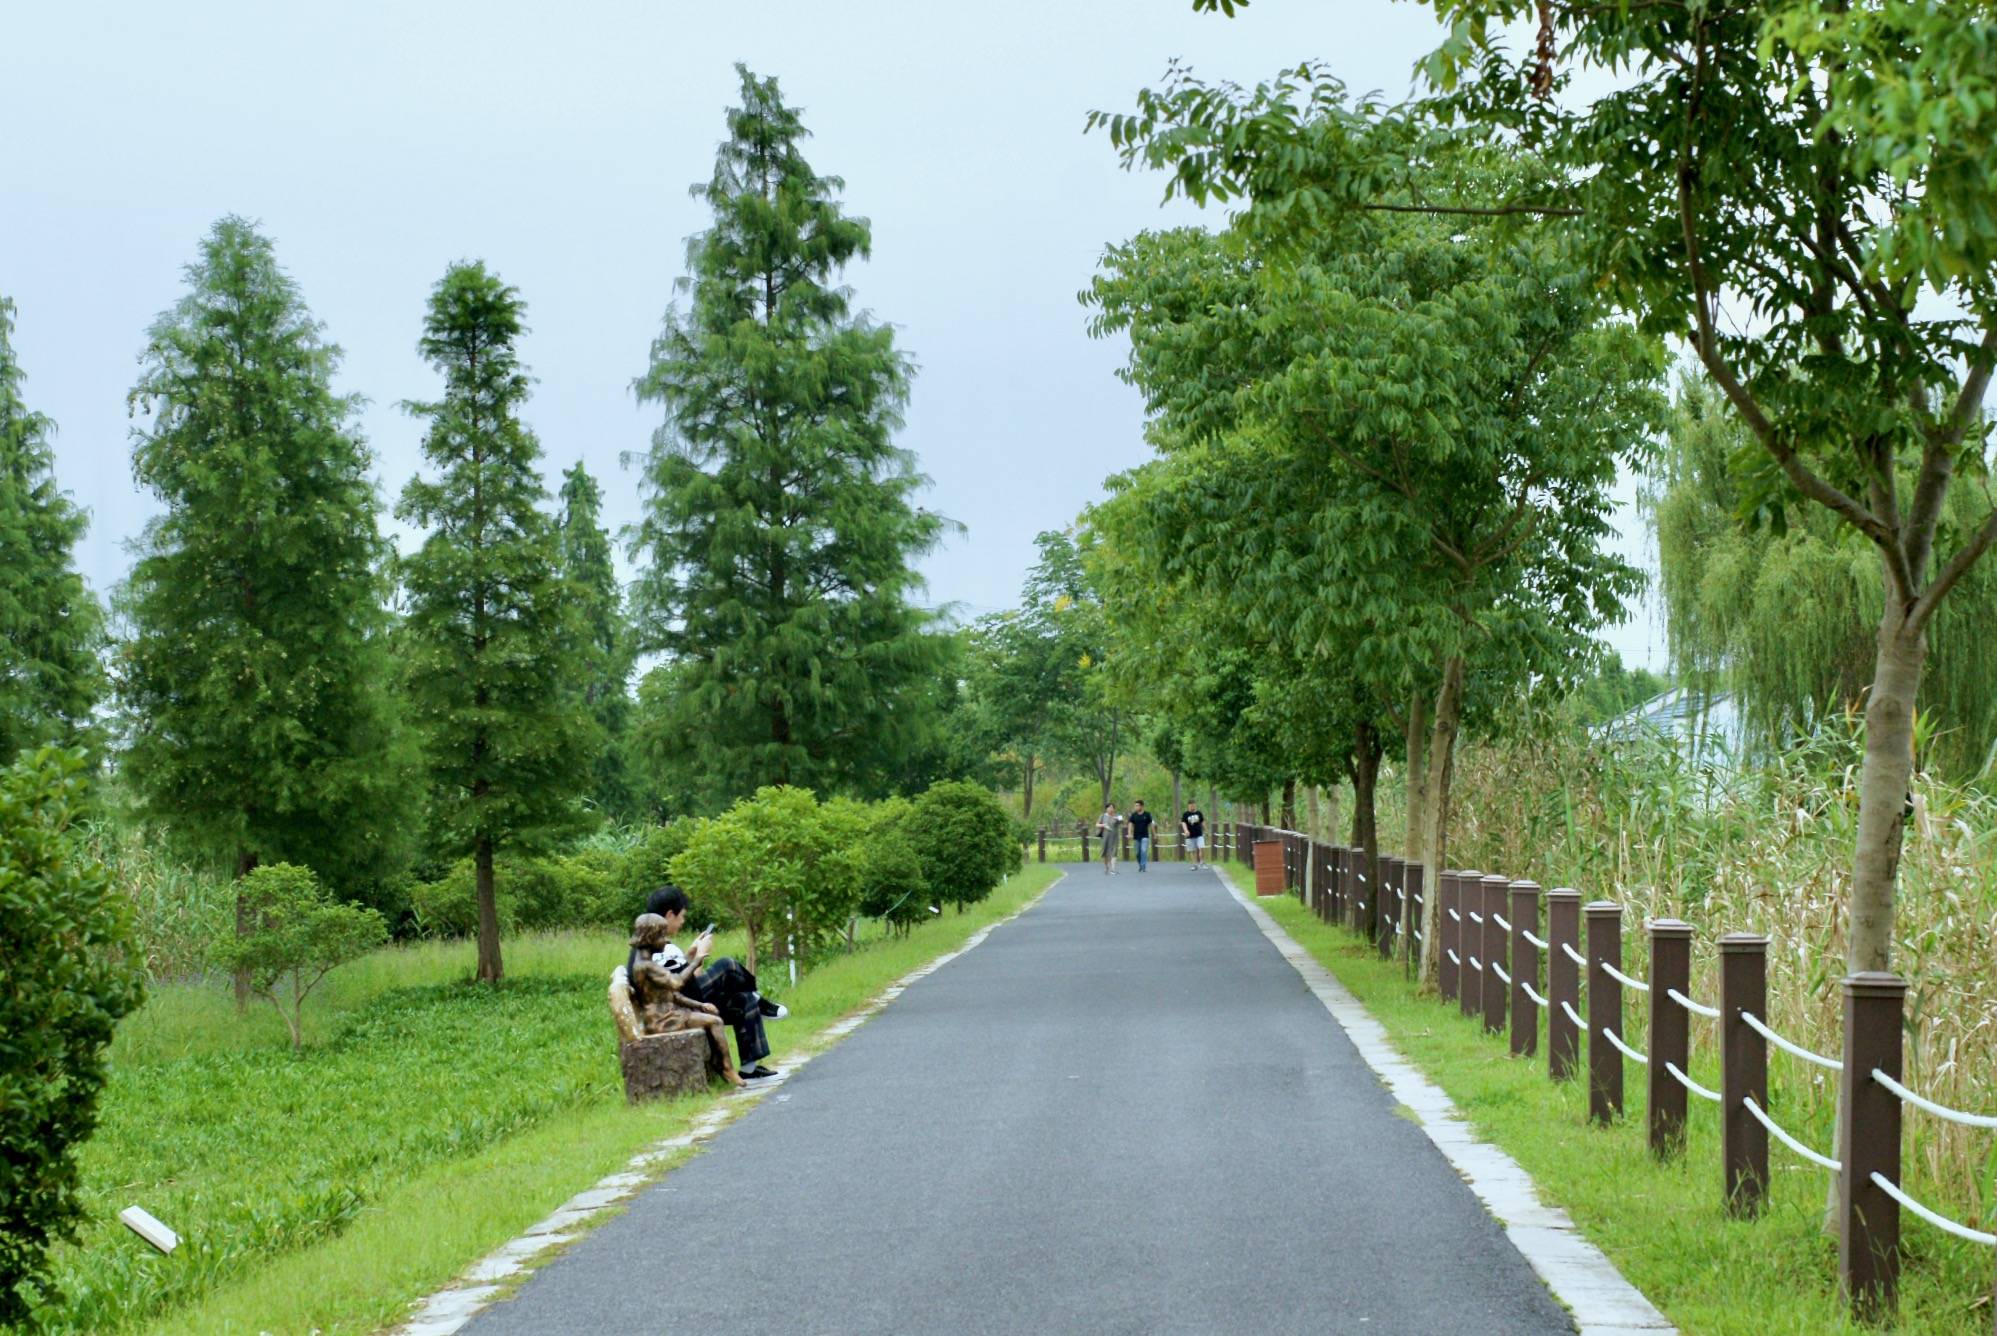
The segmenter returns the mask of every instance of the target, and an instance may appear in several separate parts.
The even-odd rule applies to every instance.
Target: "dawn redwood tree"
[[[352,421],[358,402],[331,389],[340,359],[262,234],[240,217],[217,222],[186,272],[188,292],[153,325],[131,404],[144,418],[135,434],[135,479],[163,504],[163,513],[148,525],[118,604],[125,626],[115,676],[131,739],[120,763],[144,814],[193,851],[229,863],[239,877],[266,861],[306,865],[346,895],[380,893],[409,850],[407,761],[386,642],[385,544],[378,531],[372,455]]]
[[[0,766],[9,763],[21,750],[51,743],[67,748],[91,740],[91,713],[104,688],[104,672],[97,653],[103,637],[102,611],[74,566],[74,550],[88,523],[85,515],[56,485],[52,442],[55,424],[26,405],[20,392],[25,378],[12,346],[15,303],[0,296],[0,552],[7,554],[0,566]]]
[[[529,378],[517,355],[525,309],[518,293],[478,262],[455,263],[433,289],[419,351],[445,377],[442,399],[405,406],[428,423],[422,450],[436,480],[412,479],[402,492],[398,516],[429,531],[420,548],[400,563],[408,610],[401,635],[412,714],[424,737],[438,842],[448,853],[473,859],[478,913],[478,979],[497,983],[503,976],[494,867],[500,849],[530,852],[580,827],[600,734],[573,681],[568,654],[582,638],[568,584],[561,578],[561,535],[541,506],[547,495],[537,467],[542,449],[518,415],[529,394]]]
[[[593,801],[597,809],[615,819],[628,820],[638,812],[638,798],[631,774],[629,727],[633,709],[629,681],[635,660],[631,629],[625,616],[623,593],[615,574],[610,536],[601,523],[602,490],[580,462],[563,474],[559,522],[560,571],[575,602],[580,638],[570,652],[569,678],[601,732],[602,748],[594,767]]]
[[[895,438],[912,373],[889,328],[854,312],[838,273],[870,252],[870,224],[845,213],[834,197],[844,183],[816,173],[800,151],[807,131],[776,85],[738,66],[742,89],[710,181],[694,190],[713,209],[713,225],[689,244],[686,305],[669,311],[637,394],[666,411],[646,469],[647,507],[634,544],[642,567],[633,591],[646,648],[666,654],[676,690],[659,702],[676,716],[650,727],[683,741],[708,803],[724,802],[763,785],[797,784],[835,792],[923,732],[913,689],[934,676],[948,651],[929,614],[910,601],[921,587],[911,562],[938,542],[946,522],[913,503],[924,480]]]
[[[1537,0],[1430,0],[1451,35],[1425,64],[1429,89],[1399,108],[1356,99],[1313,64],[1247,94],[1175,71],[1128,116],[1102,118],[1128,160],[1171,168],[1171,190],[1200,200],[1241,198],[1260,227],[1297,237],[1379,210],[1500,218],[1565,234],[1646,333],[1685,341],[1743,422],[1756,449],[1739,457],[1743,513],[1777,525],[1799,503],[1820,506],[1874,546],[1881,584],[1849,901],[1847,964],[1854,971],[1891,969],[1895,889],[1913,759],[1913,712],[1936,610],[1997,539],[1997,509],[1957,524],[1947,504],[1953,478],[1988,466],[1986,395],[1997,353],[1997,119],[1997,4],[1984,0],[1948,4],[1827,5],[1819,0],[1760,0],[1720,5],[1561,6]],[[1438,137],[1466,129],[1543,168],[1500,181],[1427,182],[1427,164]],[[1561,96],[1573,70],[1610,68],[1616,87],[1591,101]],[[1521,22],[1540,29],[1532,51],[1507,52],[1499,35]],[[1195,8],[1233,10],[1239,0],[1195,0]]]

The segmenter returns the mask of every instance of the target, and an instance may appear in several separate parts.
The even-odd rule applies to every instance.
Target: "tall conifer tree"
[[[636,813],[637,797],[629,775],[628,726],[632,708],[629,680],[635,657],[621,589],[615,574],[610,536],[601,524],[602,490],[580,461],[564,473],[561,491],[560,538],[561,571],[577,608],[579,638],[570,664],[569,679],[601,731],[603,746],[595,766],[592,797],[599,810],[616,819],[627,819]]]
[[[938,670],[945,648],[911,598],[921,585],[909,563],[937,543],[946,522],[913,504],[923,480],[894,438],[912,374],[889,329],[853,312],[837,273],[870,250],[870,224],[846,215],[833,197],[844,183],[815,173],[799,149],[807,131],[775,85],[739,66],[742,104],[731,110],[712,179],[694,192],[713,208],[714,226],[690,242],[686,308],[670,310],[637,393],[666,411],[648,466],[648,505],[637,547],[648,561],[634,591],[648,647],[665,651],[674,667],[669,720],[648,723],[684,741],[689,768],[712,803],[776,782],[835,789],[859,784],[921,731],[915,686]]]
[[[135,433],[134,475],[166,508],[148,527],[119,605],[128,624],[116,681],[131,727],[124,769],[145,811],[187,844],[244,872],[278,860],[310,866],[345,895],[379,896],[410,844],[396,702],[390,694],[381,539],[371,453],[351,420],[359,401],[330,387],[340,360],[265,238],[246,220],[228,216],[216,224],[186,272],[188,292],[153,325],[132,404],[150,417]]]
[[[103,688],[103,671],[96,652],[102,638],[102,612],[73,566],[74,546],[86,528],[87,518],[56,486],[53,469],[53,422],[28,408],[20,393],[24,377],[11,343],[15,311],[12,301],[0,296],[0,551],[7,555],[0,563],[0,765],[6,765],[20,749],[52,742],[68,745],[89,741],[91,712]]]
[[[412,479],[402,493],[397,516],[430,530],[420,549],[401,563],[408,605],[404,634],[412,712],[424,735],[432,787],[432,812],[443,846],[473,858],[479,915],[478,978],[497,983],[503,976],[495,881],[495,854],[504,847],[529,851],[579,826],[595,753],[596,730],[570,682],[565,655],[581,638],[563,579],[558,528],[545,511],[539,442],[518,416],[530,387],[517,350],[525,309],[518,293],[477,262],[453,265],[433,289],[420,350],[446,379],[441,400],[405,406],[430,424],[422,447],[437,480]]]

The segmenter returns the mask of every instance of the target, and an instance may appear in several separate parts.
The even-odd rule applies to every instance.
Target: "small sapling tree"
[[[217,944],[218,961],[247,978],[252,993],[269,1001],[286,1022],[294,1051],[302,1049],[302,1013],[306,999],[333,969],[385,943],[389,932],[379,911],[356,904],[333,901],[308,868],[287,864],[268,864],[251,871],[239,884],[246,914],[242,933],[233,928]]]
[[[753,973],[757,968],[760,943],[783,928],[788,917],[808,902],[826,848],[817,800],[809,790],[769,785],[716,817],[700,822],[682,852],[671,863],[673,878],[694,898],[713,905],[739,922],[747,933],[746,964]]]

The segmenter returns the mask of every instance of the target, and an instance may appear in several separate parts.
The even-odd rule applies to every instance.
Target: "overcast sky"
[[[1400,94],[1437,35],[1431,11],[1405,3],[1260,0],[1236,20],[1192,14],[1187,0],[1029,0],[968,6],[924,0],[584,3],[96,4],[17,5],[7,18],[8,73],[0,83],[0,291],[19,303],[16,343],[30,405],[57,420],[60,481],[93,516],[80,564],[100,592],[119,581],[153,502],[132,486],[126,400],[149,323],[176,300],[199,238],[225,212],[258,219],[346,361],[338,388],[368,397],[363,423],[389,503],[418,466],[419,425],[395,406],[437,390],[415,350],[427,290],[453,259],[480,257],[523,292],[532,329],[523,352],[539,382],[526,416],[544,444],[550,478],[581,458],[604,483],[613,527],[637,517],[637,476],[620,458],[645,446],[657,415],[629,393],[682,268],[685,238],[708,223],[686,187],[709,176],[739,60],[778,80],[813,134],[806,151],[818,172],[845,177],[847,209],[874,222],[874,258],[845,275],[860,305],[893,325],[920,366],[903,438],[934,482],[926,503],[968,527],[924,564],[932,599],[972,616],[1013,604],[1038,531],[1067,523],[1111,474],[1146,458],[1138,397],[1114,377],[1124,345],[1090,340],[1077,299],[1105,245],[1194,213],[1159,209],[1161,179],[1123,173],[1103,136],[1081,133],[1090,108],[1122,109],[1178,55],[1207,75],[1253,82],[1305,57],[1325,58],[1352,85]],[[1610,637],[1629,661],[1662,661],[1662,635],[1647,612]]]

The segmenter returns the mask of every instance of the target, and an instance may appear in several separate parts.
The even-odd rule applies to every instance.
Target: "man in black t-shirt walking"
[[[1128,820],[1138,866],[1140,873],[1147,870],[1153,819],[1142,800],[1136,800]]]
[[[1188,801],[1181,819],[1181,829],[1186,848],[1191,852],[1195,867],[1205,866],[1204,853],[1205,842],[1203,814],[1192,801]]]

